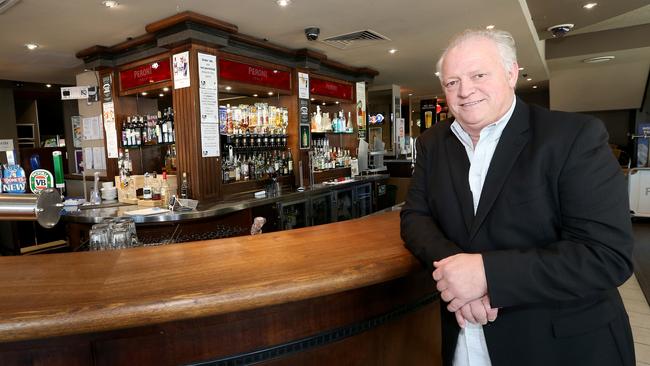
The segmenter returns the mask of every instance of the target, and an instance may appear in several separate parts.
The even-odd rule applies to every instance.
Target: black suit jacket
[[[585,115],[551,111],[524,103],[517,98],[515,110],[499,141],[489,168],[475,216],[468,180],[469,163],[465,149],[451,131],[449,122],[440,123],[418,137],[416,167],[406,201],[401,213],[401,233],[407,248],[432,272],[432,262],[459,253],[482,253],[491,305],[500,308],[496,321],[483,327],[493,366],[510,365],[634,365],[633,343],[628,319],[617,289],[632,273],[631,259],[633,243],[626,184],[620,168],[607,144],[608,134],[601,122]],[[451,366],[459,329],[453,315],[442,304],[443,362]]]

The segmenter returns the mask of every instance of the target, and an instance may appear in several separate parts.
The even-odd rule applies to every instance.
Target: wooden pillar
[[[216,157],[203,158],[201,152],[201,134],[199,96],[198,63],[197,53],[199,52],[216,55],[216,49],[191,43],[172,49],[172,55],[189,50],[189,64],[190,86],[185,88],[178,89],[172,88],[177,158],[177,173],[179,190],[181,185],[183,172],[187,173],[190,189],[191,198],[200,200],[215,199],[221,198],[220,175],[220,159]]]

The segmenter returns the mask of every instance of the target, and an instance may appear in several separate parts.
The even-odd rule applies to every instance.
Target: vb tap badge
[[[36,194],[48,188],[54,188],[54,178],[51,172],[47,170],[43,169],[36,169],[30,174],[29,181],[30,189],[32,193]]]

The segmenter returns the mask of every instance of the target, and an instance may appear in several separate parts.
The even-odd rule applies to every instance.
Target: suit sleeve
[[[561,229],[558,241],[545,246],[526,250],[509,250],[485,252],[483,258],[491,304],[497,307],[506,307],[538,302],[571,300],[591,295],[618,287],[631,275],[633,269],[632,260],[633,239],[626,182],[620,168],[607,144],[608,135],[601,121],[594,120],[585,123],[574,139],[559,174],[558,181],[559,205],[558,209],[561,217]]]
[[[434,211],[429,205],[433,192],[433,187],[428,186],[427,177],[432,174],[430,161],[433,153],[425,147],[424,138],[422,137],[417,139],[416,147],[417,151],[415,169],[407,195],[405,204],[401,211],[401,236],[405,243],[406,248],[427,268],[433,272],[433,262],[455,254],[463,252],[456,244],[447,239],[440,229]]]

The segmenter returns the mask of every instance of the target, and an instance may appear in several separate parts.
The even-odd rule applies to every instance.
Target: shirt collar
[[[513,96],[513,101],[507,112],[495,122],[488,125],[481,130],[479,140],[487,139],[492,140],[498,140],[510,119],[514,111],[516,104],[516,96]],[[473,144],[470,135],[464,130],[456,118],[450,127],[455,136],[465,145],[473,148]]]

